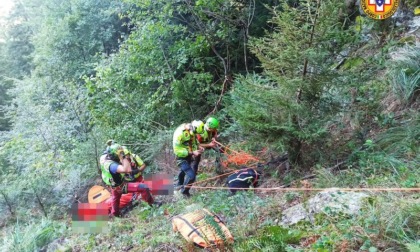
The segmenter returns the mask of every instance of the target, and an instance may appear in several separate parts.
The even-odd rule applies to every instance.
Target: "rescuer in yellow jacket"
[[[177,160],[177,165],[180,169],[178,177],[178,185],[181,186],[181,193],[189,198],[191,196],[189,192],[190,188],[186,185],[190,185],[195,182],[196,175],[191,165],[194,157],[199,157],[203,151],[203,149],[199,149],[198,143],[196,138],[197,130],[191,123],[184,123],[179,126],[175,131],[173,137],[173,150]],[[187,175],[187,178],[184,176]]]

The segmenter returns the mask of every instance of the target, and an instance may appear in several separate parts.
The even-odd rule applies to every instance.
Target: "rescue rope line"
[[[191,184],[192,185],[194,185],[198,183],[202,183],[208,181],[221,177],[229,175],[234,173],[239,170],[234,170],[234,171],[227,173],[226,173],[213,177],[203,180],[197,181]]]
[[[237,154],[238,154],[240,153],[236,151],[231,149],[230,148],[215,140],[213,140],[214,142],[222,147],[223,147],[228,150],[229,150],[234,153]]]
[[[385,191],[394,191],[415,192],[420,192],[420,188],[284,188],[280,187],[268,188],[240,188],[218,187],[213,187],[195,186],[193,185],[189,186],[187,185],[186,187],[198,189],[202,189],[225,190],[243,190],[266,191],[372,191],[376,192]]]
[[[420,192],[420,188],[299,188],[295,187],[293,188],[289,187],[287,188],[283,187],[265,188],[233,188],[225,187],[203,186],[198,186],[195,184],[201,183],[212,180],[232,174],[245,169],[238,169],[231,172],[226,173],[200,181],[197,181],[189,185],[184,186],[190,188],[200,189],[205,190],[203,189],[222,190],[242,190],[265,191],[282,191],[286,192],[291,191],[360,191],[383,192]],[[225,148],[225,149],[230,151],[237,155],[243,155],[243,153],[237,152],[222,144],[217,141],[213,141],[218,145]],[[260,161],[259,159],[252,156],[251,157],[247,156],[246,158],[253,161]],[[247,165],[246,169],[256,167],[257,163],[251,165]],[[230,155],[225,151],[223,154],[229,158]]]

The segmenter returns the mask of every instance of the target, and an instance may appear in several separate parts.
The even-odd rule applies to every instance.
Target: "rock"
[[[72,250],[72,248],[65,244],[69,242],[68,239],[64,238],[58,238],[53,241],[44,248],[44,251],[49,252],[71,252]]]
[[[192,212],[198,209],[203,209],[201,208],[203,207],[198,204],[192,203],[194,204],[189,205],[185,207],[186,212]]]
[[[323,191],[317,194],[306,202],[294,206],[283,211],[283,215],[280,224],[284,226],[291,225],[295,224],[302,220],[307,221],[313,221],[316,214],[320,213],[324,213],[328,210],[329,212],[342,213],[353,215],[358,213],[362,205],[364,199],[369,197],[366,193],[352,192],[341,192],[337,190],[326,190],[328,191]]]
[[[406,33],[410,34],[414,34],[417,38],[418,39],[420,39],[420,16],[416,16],[410,21],[408,25],[409,31]]]

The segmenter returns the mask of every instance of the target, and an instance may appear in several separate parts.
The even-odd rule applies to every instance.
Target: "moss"
[[[407,36],[402,38],[397,42],[400,44],[406,44],[415,45],[416,41],[416,36],[412,35],[413,36]]]
[[[346,60],[346,61],[343,65],[342,69],[345,70],[352,69],[360,66],[363,65],[364,61],[364,59],[359,57],[353,57],[355,58],[350,58]]]

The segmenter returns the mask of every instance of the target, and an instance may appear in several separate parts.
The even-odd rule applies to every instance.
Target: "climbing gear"
[[[219,126],[219,122],[216,118],[212,117],[209,117],[206,122],[206,127],[210,130],[217,130]]]
[[[204,123],[200,120],[194,120],[192,123],[193,130],[195,133],[202,134],[204,133]]]
[[[97,204],[100,203],[104,203],[106,204],[108,208],[108,212],[111,212],[112,202],[111,193],[105,188],[101,186],[95,185],[89,190],[88,195],[88,202]],[[121,212],[125,212],[128,210],[130,210],[130,206],[134,206],[137,202],[141,201],[141,195],[138,193],[129,193],[125,194],[122,194],[122,195],[120,199],[119,209],[121,209]]]
[[[222,247],[228,244],[233,243],[234,239],[232,235],[220,217],[214,214],[203,208],[194,211],[186,214],[174,216],[172,220],[173,231],[179,231],[186,240],[194,242],[198,246],[202,248],[206,248],[214,246],[218,247],[218,246]]]

